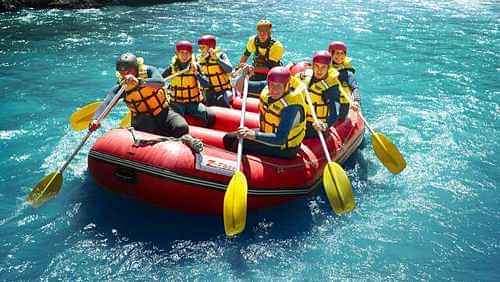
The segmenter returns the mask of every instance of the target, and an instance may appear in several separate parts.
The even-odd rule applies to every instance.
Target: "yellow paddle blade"
[[[58,172],[53,172],[42,179],[35,187],[27,197],[26,201],[34,207],[39,207],[47,201],[56,196],[60,191],[63,179],[62,174]]]
[[[100,102],[94,102],[83,107],[78,110],[71,115],[70,120],[71,127],[76,131],[81,131],[88,128],[89,124],[91,121],[95,113],[99,107],[102,103]]]
[[[240,171],[236,171],[229,183],[224,198],[224,202],[223,213],[225,232],[227,236],[234,236],[240,233],[244,230],[246,222],[247,206],[247,195],[248,191],[247,184],[247,180],[244,174]]]
[[[392,173],[397,174],[404,170],[406,166],[406,162],[401,154],[395,145],[387,138],[381,133],[373,133],[371,139],[372,143],[375,153],[378,158],[387,169]]]
[[[349,212],[354,209],[355,203],[351,186],[350,182],[343,168],[338,164],[334,162],[330,162],[325,166],[323,174],[323,185],[327,196],[332,207],[337,214],[341,214]]]
[[[120,127],[123,128],[129,128],[131,125],[131,120],[132,116],[130,111],[127,112],[127,113],[122,119],[120,123]]]

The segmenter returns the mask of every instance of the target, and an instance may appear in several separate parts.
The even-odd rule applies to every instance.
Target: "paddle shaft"
[[[359,113],[359,116],[364,123],[367,127],[369,130],[371,134],[372,134],[376,133],[374,131],[368,123],[361,113]],[[349,95],[345,95],[344,97],[348,100],[349,104],[352,104],[353,103],[351,97],[350,99]]]
[[[369,124],[361,113],[359,112],[358,116],[360,117],[363,122],[370,132],[374,140],[371,141],[375,141],[383,150],[387,152],[387,146],[388,144],[385,142],[380,138],[380,134],[377,134],[374,130]],[[398,158],[388,153],[387,153],[387,157],[388,157],[395,163],[399,163]],[[406,164],[401,154],[397,149],[396,147],[397,153],[400,157],[404,163],[405,168]],[[380,157],[379,158],[384,166],[394,173]],[[350,104],[353,101],[347,95],[346,97]],[[389,140],[390,144],[395,147]],[[374,149],[375,151],[375,146]],[[378,158],[378,153],[377,156]],[[398,173],[401,171],[397,172]]]
[[[328,163],[332,162],[330,154],[322,131],[317,129],[316,130],[317,132],[326,158],[328,162]],[[313,118],[314,122],[317,122],[318,120],[314,107],[311,100],[309,90],[308,92],[307,86],[304,86],[304,90],[306,94],[306,98],[311,114]]]
[[[75,150],[73,152],[71,155],[62,166],[58,171],[58,172],[62,174],[63,172],[69,164],[79,151],[91,135],[93,133],[90,131],[88,131],[86,135]]]
[[[369,130],[372,135],[372,137],[374,137],[376,141],[377,142],[384,148],[386,148],[383,141],[382,141],[376,133],[371,127],[361,113],[360,112],[359,116]]]
[[[247,75],[245,76],[243,94],[243,99],[241,111],[240,125],[240,129],[244,127],[245,116],[246,108],[246,102],[248,94],[248,77]],[[243,150],[243,137],[240,137],[238,141],[237,154],[237,163],[236,170],[239,171],[241,167],[242,156]]]
[[[163,79],[163,81],[167,81],[173,78],[186,72],[190,69],[190,66],[189,66],[184,69],[180,71],[170,75]]]
[[[375,132],[366,120],[360,112],[359,116],[364,123],[367,127],[372,135],[376,133]]]
[[[322,131],[317,129],[316,129],[326,158],[328,163],[332,163],[332,160]],[[316,113],[310,97],[310,94],[308,90],[306,85],[304,85],[304,90],[306,94],[306,99],[310,109],[314,122],[318,121]],[[329,170],[330,175],[335,179],[334,173],[332,172],[330,168],[330,164],[325,167]],[[339,197],[340,205],[344,208],[345,208],[345,204],[341,197]],[[341,194],[339,190],[336,185],[337,193]]]
[[[241,92],[237,93],[239,94],[237,95],[235,86],[236,86],[241,78],[245,76],[241,75],[242,73],[246,68],[247,67],[242,67],[237,70],[231,73],[230,75],[231,79],[230,78],[230,83],[232,87],[232,91],[233,97],[241,97]]]
[[[112,109],[116,104],[119,98],[120,99],[122,94],[126,87],[124,84],[119,90],[112,100],[106,107],[96,120],[97,120],[98,123],[107,116]],[[57,172],[62,173],[86,142],[89,138],[93,132],[89,130],[86,135],[78,146],[73,152],[71,155],[61,167]]]
[[[241,74],[241,72],[246,68],[242,67],[237,70],[231,73],[231,77],[235,78]]]
[[[376,140],[381,144],[383,144],[382,140],[380,140],[380,137],[379,139],[376,133],[375,135],[375,131],[366,120],[364,116],[360,113],[358,115],[366,126],[372,135],[373,137],[374,135]],[[349,96],[346,96],[347,100],[348,102],[349,100],[349,104],[353,104],[352,103],[351,97],[350,99]]]

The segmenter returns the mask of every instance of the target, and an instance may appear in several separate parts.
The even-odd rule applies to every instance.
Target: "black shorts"
[[[271,146],[251,140],[244,139],[243,146],[243,153],[246,154],[259,155],[279,158],[292,159],[296,158],[298,153],[299,147],[295,148],[282,149],[278,147]],[[227,133],[223,138],[223,142],[226,150],[236,152],[237,150],[238,139],[235,133]]]
[[[308,122],[306,124],[306,130],[305,139],[317,138],[319,137],[317,132],[315,128],[313,127],[312,123]]]
[[[151,133],[169,137],[175,137],[177,138],[189,133],[189,129],[188,125],[185,119],[179,114],[168,108],[164,108],[161,113],[156,116],[153,116],[149,114],[141,113],[143,114],[138,114],[132,117],[132,125],[134,129]]]
[[[206,99],[205,102],[206,106],[216,106],[230,108],[232,103],[232,91],[230,90],[224,90],[220,92],[215,92],[211,90],[208,90],[205,94]]]

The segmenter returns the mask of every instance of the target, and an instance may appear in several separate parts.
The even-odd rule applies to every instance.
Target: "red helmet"
[[[291,76],[290,70],[288,68],[280,66],[278,66],[273,68],[268,72],[267,77],[267,82],[280,83],[284,84],[288,83]]]
[[[191,53],[192,53],[193,48],[192,47],[192,43],[188,41],[184,40],[180,41],[178,41],[175,46],[176,53],[182,50],[187,51]]]
[[[331,54],[327,51],[318,51],[314,53],[312,58],[313,64],[316,63],[324,64],[329,65],[331,62]]]
[[[216,45],[216,40],[215,36],[211,35],[204,35],[198,39],[198,45],[206,45],[210,48],[215,49]]]
[[[345,51],[343,52],[347,53],[347,46],[344,42],[338,41],[334,41],[330,43],[328,51],[331,53],[329,54],[333,54],[335,50]]]
[[[297,74],[305,71],[306,69],[311,67],[311,63],[306,61],[302,61],[295,64],[294,64],[290,67],[290,71],[292,75],[296,75]]]

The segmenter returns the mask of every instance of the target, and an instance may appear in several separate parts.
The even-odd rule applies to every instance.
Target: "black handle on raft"
[[[119,168],[114,172],[114,176],[120,181],[126,183],[133,184],[137,184],[138,182],[137,175],[135,171],[128,169]]]

